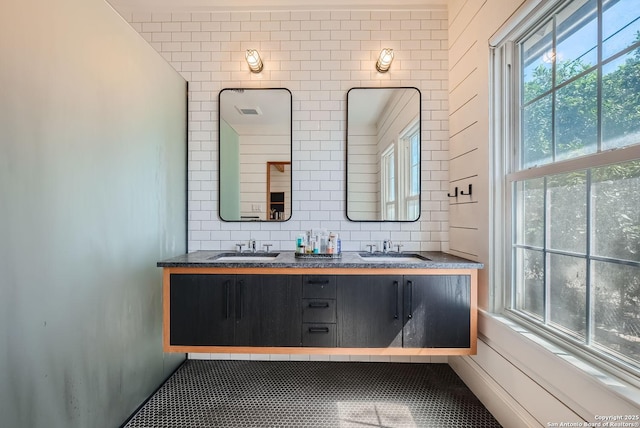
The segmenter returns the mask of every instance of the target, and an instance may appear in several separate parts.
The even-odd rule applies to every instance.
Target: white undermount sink
[[[224,262],[224,261],[228,262],[232,261],[237,262],[244,262],[267,261],[273,261],[280,253],[224,253],[216,256],[211,257],[210,259],[216,261]]]
[[[421,262],[428,261],[429,259],[420,255],[416,254],[407,254],[397,253],[393,254],[385,253],[359,253],[359,256],[363,259],[369,262],[401,263]]]

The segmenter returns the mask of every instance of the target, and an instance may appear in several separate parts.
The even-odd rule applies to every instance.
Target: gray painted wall
[[[186,82],[124,21],[102,0],[23,0],[0,3],[0,286],[0,427],[112,427],[120,425],[183,359],[184,355],[163,354],[161,344],[161,272],[155,261],[185,252],[185,208]]]
[[[220,200],[219,209],[220,217],[228,221],[240,220],[240,150],[239,135],[226,121],[220,120],[220,140],[224,142],[220,144],[220,179],[225,185],[220,187]]]

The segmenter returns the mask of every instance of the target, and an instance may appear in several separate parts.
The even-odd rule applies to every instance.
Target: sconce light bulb
[[[550,49],[544,53],[542,58],[543,62],[548,63],[546,64],[551,64],[555,61],[556,57],[556,54],[554,49]]]
[[[249,66],[250,70],[254,73],[260,73],[263,68],[263,63],[257,50],[251,49],[246,50],[246,60]]]
[[[388,71],[390,67],[394,57],[393,49],[387,48],[383,48],[381,51],[378,59],[376,63],[376,67],[377,71],[383,73]]]

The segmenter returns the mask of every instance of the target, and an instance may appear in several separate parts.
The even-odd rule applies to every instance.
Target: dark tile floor
[[[338,427],[343,428],[404,427],[408,428],[429,427],[437,428],[454,427],[501,427],[447,364],[264,361],[211,361],[189,360],[174,374],[125,426],[129,428],[254,427]]]

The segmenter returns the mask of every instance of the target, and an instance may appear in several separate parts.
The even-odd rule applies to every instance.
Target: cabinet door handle
[[[309,333],[315,334],[318,333],[329,333],[329,328],[327,327],[309,327],[308,329]]]
[[[399,290],[399,283],[398,281],[394,281],[394,286],[395,298],[396,302],[395,309],[394,319],[398,319],[399,317],[399,298],[398,294]]]
[[[241,280],[238,282],[237,291],[236,312],[236,319],[240,320],[243,316],[243,294],[244,282],[245,281]]]
[[[409,313],[407,316],[408,319],[412,319],[413,305],[413,301],[412,303],[413,297],[413,282],[411,281],[407,281],[407,283],[409,290]]]
[[[231,302],[230,295],[230,282],[229,280],[225,282],[225,293],[226,299],[225,318],[228,319],[230,315],[230,306]]]
[[[330,306],[328,302],[310,302],[308,305],[309,308],[327,308]]]
[[[327,279],[323,280],[308,280],[308,283],[311,284],[316,285],[329,284],[329,280]]]

